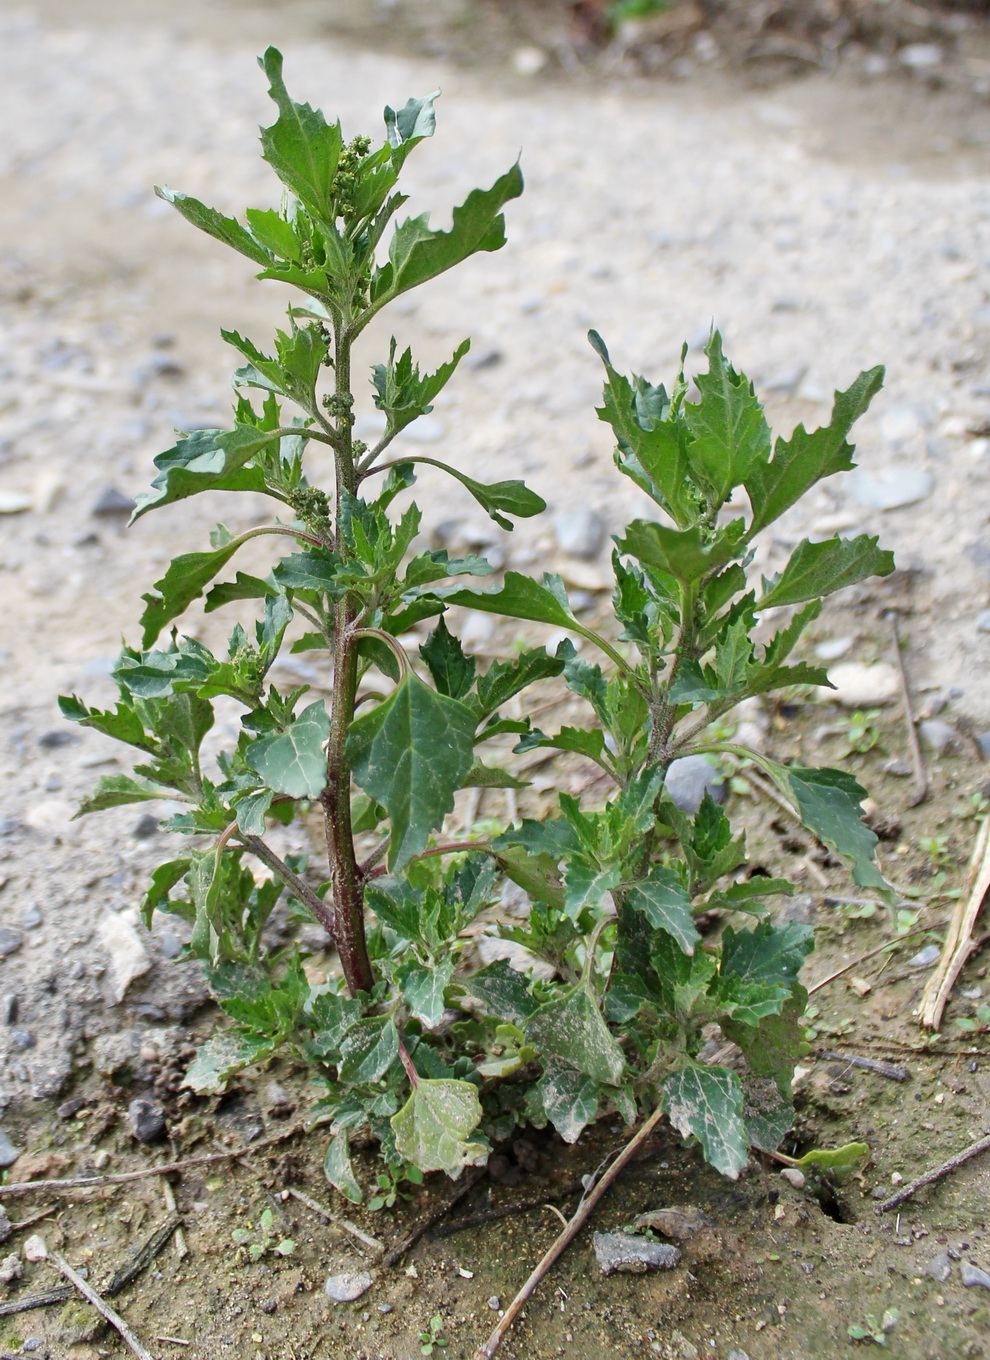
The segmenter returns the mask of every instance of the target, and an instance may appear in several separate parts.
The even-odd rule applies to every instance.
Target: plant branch
[[[387,645],[399,661],[401,675],[404,680],[410,673],[410,665],[404,650],[398,642],[392,635],[381,629],[370,627],[361,627],[351,630],[350,637],[356,639],[363,637],[374,637]]]
[[[658,1107],[622,1151],[594,1187],[583,1199],[567,1225],[542,1258],[514,1299],[490,1337],[476,1352],[475,1360],[491,1360],[514,1323],[520,1311],[551,1268],[581,1230],[606,1192],[648,1138],[664,1116],[664,1108]]]
[[[334,913],[320,897],[260,838],[252,835],[244,835],[240,838],[245,847],[272,870],[301,902],[308,907],[315,918],[326,930],[331,940],[335,940],[335,926]]]
[[[941,1179],[976,1156],[990,1150],[990,1136],[985,1136],[941,1165],[902,1187],[894,1194],[877,1206],[877,1213],[889,1212],[911,1197],[919,1190]]]

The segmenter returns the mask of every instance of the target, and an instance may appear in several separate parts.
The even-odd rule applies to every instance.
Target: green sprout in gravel
[[[373,1136],[394,1179],[406,1166],[458,1176],[521,1126],[552,1127],[569,1143],[603,1114],[630,1124],[657,1108],[728,1178],[738,1177],[753,1147],[774,1150],[792,1125],[791,1084],[807,998],[798,973],[814,941],[807,925],[773,923],[767,904],[795,890],[785,879],[748,875],[745,839],[710,795],[688,813],[666,788],[671,763],[687,755],[750,761],[863,887],[890,899],[859,804],[865,792],[848,772],[781,763],[731,741],[724,720],[744,700],[828,683],[825,671],[792,656],[830,593],[894,566],[870,536],[801,541],[768,577],[749,571],[762,536],[820,480],[853,467],[849,432],[883,382],[876,367],[838,393],[827,425],[774,440],[752,386],[712,334],[694,397],[683,363],[670,388],[619,371],[598,334],[589,337],[606,375],[600,418],[613,429],[616,468],[642,492],[644,512],[615,537],[613,616],[598,632],[576,615],[560,576],[496,575],[487,560],[422,547],[420,510],[407,496],[421,464],[453,478],[452,495],[477,502],[504,531],[546,507],[520,480],[480,482],[455,465],[408,451],[401,432],[431,408],[468,349],[467,339],[432,373],[387,338],[366,387],[354,374],[354,346],[383,312],[420,285],[506,240],[503,209],[523,191],[518,164],[455,208],[449,230],[432,228],[427,214],[398,220],[404,162],[434,130],[434,95],[385,110],[385,139],[354,137],[287,93],[278,51],[261,59],[279,115],[261,134],[262,155],[282,183],[281,205],[232,218],[179,191],[159,190],[182,216],[291,291],[287,325],[266,350],[234,331],[222,334],[240,356],[232,429],[194,430],[157,457],[152,489],[138,498],[135,521],[206,492],[273,501],[273,517],[235,534],[219,523],[208,547],[176,557],[144,597],[141,646],[126,646],[115,667],[120,702],[105,712],[65,697],[63,713],[140,751],[134,774],[104,777],[81,812],[167,798],[182,808],[163,824],[188,846],[154,871],[143,912],[179,915],[228,1023],[203,1045],[185,1080],[195,1093],[218,1094],[235,1073],[285,1052],[308,1064],[321,1094],[314,1118],[328,1127],[325,1176],[348,1199],[362,1201],[349,1140]],[[507,748],[567,752],[597,766],[610,791],[595,802],[560,793],[558,814],[465,839],[443,835],[460,789],[523,784],[500,765]],[[537,644],[483,667],[449,627],[452,605],[565,633],[553,654]],[[503,959],[478,969],[465,932],[498,904],[507,877],[529,897],[529,915],[500,930],[542,968],[518,971]],[[282,895],[323,928],[339,959],[340,977],[311,983],[297,949],[265,933]],[[556,678],[587,706],[583,723],[547,732],[534,725],[516,696]],[[278,828],[316,813],[322,818],[328,864],[323,872],[276,850]],[[236,622],[218,655],[177,623],[203,597],[206,610],[256,611],[253,629]],[[286,652],[303,653],[324,679],[322,691],[272,684],[272,666]],[[199,754],[220,703],[240,705],[240,729],[210,763]],[[714,1026],[742,1051],[745,1067],[710,1065],[703,1053]],[[385,422],[373,446],[354,436],[365,394]],[[262,575],[228,572],[245,543],[271,553]],[[326,487],[311,480],[322,458],[334,469]],[[412,656],[409,637],[425,623],[431,629]]]
[[[443,1319],[440,1314],[434,1314],[430,1320],[428,1330],[419,1334],[420,1348],[421,1354],[428,1356],[433,1354],[436,1349],[444,1349],[450,1344],[442,1335]]]
[[[247,1260],[255,1263],[270,1251],[282,1256],[291,1255],[295,1250],[296,1243],[290,1238],[281,1236],[275,1228],[275,1215],[269,1207],[261,1212],[257,1228],[250,1224],[233,1230],[232,1237],[238,1247],[237,1256],[239,1262]]]

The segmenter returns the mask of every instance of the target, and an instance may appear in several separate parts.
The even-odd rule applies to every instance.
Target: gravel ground
[[[914,684],[951,698],[950,714],[990,728],[990,538],[985,490],[990,472],[990,190],[983,175],[990,125],[985,104],[950,110],[908,77],[867,88],[839,77],[755,92],[722,83],[578,85],[446,69],[440,60],[388,58],[291,34],[273,18],[293,93],[342,116],[346,131],[379,128],[381,105],[443,85],[438,134],[411,162],[412,213],[433,207],[437,221],[477,183],[491,183],[521,152],[528,192],[509,212],[509,246],[419,293],[392,321],[425,362],[444,358],[469,333],[473,355],[416,437],[477,475],[524,476],[559,512],[591,504],[613,531],[637,503],[611,470],[608,435],[594,415],[601,374],[584,332],[599,329],[619,367],[670,378],[685,337],[696,354],[715,320],[733,359],[761,384],[778,427],[824,420],[831,392],[877,361],[888,363],[888,387],[859,429],[861,478],[833,479],[782,526],[761,566],[772,567],[802,533],[878,532],[916,582],[914,612],[903,626]],[[132,916],[138,890],[164,847],[133,808],[72,823],[74,803],[116,760],[110,742],[60,723],[54,695],[75,690],[93,704],[113,699],[107,673],[123,633],[133,640],[139,599],[172,553],[202,545],[215,518],[246,528],[261,507],[192,502],[126,530],[113,500],[142,490],[175,425],[223,423],[231,358],[216,335],[221,324],[266,342],[284,300],[251,282],[249,266],[196,234],[149,191],[163,181],[231,211],[273,202],[274,182],[255,154],[254,127],[270,110],[248,39],[202,40],[182,5],[139,31],[60,18],[48,4],[43,23],[28,10],[0,9],[0,127],[0,586],[5,614],[0,644],[0,945],[0,1084],[5,1102],[57,1093],[78,1063],[93,1057],[108,1071],[175,1047],[202,995],[195,971],[157,964],[178,947],[167,921],[146,934]],[[564,559],[549,529],[525,524],[505,549],[519,570],[558,566],[585,591],[603,584],[607,562]],[[426,478],[419,488],[428,523],[455,539],[485,536],[472,507]],[[846,659],[870,660],[887,642],[868,633],[854,639]],[[366,361],[379,358],[388,339],[372,335]]]

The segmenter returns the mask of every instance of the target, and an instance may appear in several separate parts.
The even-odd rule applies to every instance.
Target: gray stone
[[[981,1269],[970,1262],[962,1261],[960,1269],[960,1273],[962,1284],[967,1287],[980,1286],[990,1290],[990,1274]]]
[[[674,1269],[679,1263],[682,1255],[677,1248],[645,1238],[623,1233],[595,1233],[592,1239],[597,1263],[602,1274],[609,1275],[616,1272],[644,1274],[648,1269]]]
[[[38,745],[44,749],[56,749],[79,743],[78,738],[73,732],[61,729],[45,732],[38,740]]]
[[[646,1212],[639,1215],[633,1220],[633,1226],[638,1230],[649,1228],[680,1241],[688,1240],[704,1229],[714,1226],[712,1219],[694,1205],[677,1205]]]
[[[582,507],[577,509],[561,512],[554,517],[553,526],[559,548],[571,556],[584,559],[594,558],[601,549],[606,533],[605,523],[596,511],[588,507]]]
[[[990,633],[990,609],[982,611],[977,617],[976,622],[976,627],[978,631]]]
[[[25,909],[20,918],[20,924],[23,929],[33,929],[41,925],[43,918],[39,908],[35,905],[31,905]]]
[[[6,993],[0,999],[0,1015],[5,1025],[12,1025],[16,1023],[18,1017],[20,1002],[19,996],[15,993]]]
[[[851,473],[844,483],[849,495],[860,504],[871,509],[886,511],[914,504],[930,495],[934,487],[934,477],[924,469],[914,468],[900,468],[871,477],[859,470]]]
[[[748,1354],[744,1351],[735,1347],[727,1355],[726,1360],[749,1360]]]
[[[808,370],[807,364],[798,363],[781,370],[769,378],[760,385],[761,390],[767,393],[791,396],[798,390]]]
[[[23,1352],[33,1353],[41,1350],[43,1344],[40,1338],[31,1336],[26,1339],[23,1343],[22,1348]]]
[[[159,819],[147,813],[142,815],[133,828],[132,835],[138,839],[148,839],[156,835],[159,829]]]
[[[487,1302],[488,1308],[493,1311],[498,1311],[501,1307],[501,1301],[499,1296],[490,1296]]]
[[[933,966],[940,957],[941,950],[936,944],[929,944],[908,960],[908,966],[915,968],[925,968]]]
[[[942,720],[936,719],[922,721],[919,725],[919,734],[923,742],[937,755],[943,755],[956,744],[958,739],[956,731],[952,725]]]
[[[0,1265],[0,1283],[8,1284],[22,1277],[22,1267],[20,1259],[16,1253],[12,1253],[4,1258]]]
[[[183,944],[175,934],[168,930],[164,930],[158,938],[159,949],[164,958],[175,959],[182,953]]]
[[[330,1276],[325,1283],[324,1291],[329,1298],[335,1302],[350,1302],[359,1298],[371,1288],[373,1281],[369,1273],[344,1273]]]
[[[990,731],[986,731],[978,735],[976,739],[980,747],[982,753],[986,758],[990,759]]]
[[[5,1206],[0,1205],[0,1243],[5,1242],[11,1235],[13,1228],[8,1218]]]
[[[931,1259],[923,1268],[923,1273],[933,1278],[938,1282],[945,1282],[951,1274],[951,1262],[947,1252],[942,1252]]]
[[[142,1143],[152,1143],[162,1140],[166,1133],[166,1121],[163,1109],[149,1100],[140,1098],[132,1101],[128,1107],[128,1119],[133,1135]]]
[[[944,56],[943,49],[936,44],[928,43],[913,43],[905,46],[898,52],[898,59],[902,65],[915,70],[928,70],[940,65]]]
[[[23,1029],[16,1028],[11,1031],[11,1039],[13,1047],[21,1051],[25,1051],[34,1047],[36,1043],[36,1038],[34,1034]]]
[[[716,803],[723,803],[726,798],[726,789],[716,768],[705,755],[684,756],[672,762],[666,775],[666,789],[676,806],[681,810],[691,814],[696,813],[707,792]]]
[[[785,1167],[780,1172],[780,1177],[789,1183],[794,1189],[799,1190],[803,1189],[806,1183],[806,1179],[804,1175],[798,1168],[792,1167]]]
[[[90,512],[93,516],[109,518],[120,516],[129,516],[135,508],[135,502],[115,487],[107,486],[100,493]]]
[[[834,639],[825,639],[815,646],[815,656],[827,662],[837,660],[848,653],[854,643],[854,638],[846,636]]]
[[[20,933],[4,926],[0,926],[0,958],[5,957],[18,951],[23,943],[23,938]]]

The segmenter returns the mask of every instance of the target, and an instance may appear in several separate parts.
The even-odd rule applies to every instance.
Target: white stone
[[[914,43],[906,46],[899,51],[898,58],[901,64],[911,69],[930,69],[941,64],[944,54],[942,48],[935,44],[923,43]]]
[[[516,74],[526,77],[534,76],[544,69],[548,60],[548,54],[540,48],[533,46],[523,46],[515,50],[512,55],[512,67]]]
[[[133,910],[104,917],[99,926],[100,939],[109,956],[113,999],[114,1003],[119,1005],[132,981],[150,971],[152,961],[137,930],[137,914]]]
[[[350,1302],[359,1298],[371,1288],[373,1281],[369,1273],[347,1273],[330,1276],[325,1283],[324,1290],[327,1296],[335,1302]]]
[[[48,1255],[47,1247],[43,1238],[37,1234],[31,1234],[22,1247],[24,1259],[30,1263],[35,1263],[47,1259]]]
[[[556,973],[552,965],[540,959],[520,944],[514,941],[486,935],[481,935],[476,942],[478,955],[484,966],[504,958],[514,970],[523,973],[530,973],[537,978],[548,982]]]
[[[868,476],[860,470],[852,472],[845,481],[845,489],[852,498],[865,507],[885,511],[899,508],[913,504],[928,497],[934,488],[934,477],[923,468],[900,468],[880,473],[874,477]]]
[[[885,705],[895,700],[899,692],[898,674],[893,665],[887,662],[869,664],[850,662],[832,668],[828,674],[834,690],[823,686],[817,690],[817,697],[824,701],[838,703],[847,708],[860,709]]]
[[[827,662],[837,660],[848,653],[854,642],[853,637],[843,637],[835,639],[827,639],[815,645],[815,655],[820,659]]]
[[[789,1183],[794,1189],[799,1190],[804,1189],[806,1182],[806,1178],[799,1168],[793,1167],[784,1167],[780,1173],[780,1177]]]
[[[23,512],[31,508],[33,504],[33,496],[22,492],[0,490],[0,514],[11,514]]]

